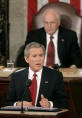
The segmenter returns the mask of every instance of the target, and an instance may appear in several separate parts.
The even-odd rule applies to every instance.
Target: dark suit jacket
[[[37,105],[38,106],[40,106],[39,102],[41,98],[41,94],[43,94],[48,100],[53,102],[54,107],[65,108],[69,107],[68,106],[67,102],[67,98],[64,85],[62,74],[58,71],[52,69],[46,68],[48,67],[43,67],[42,75],[41,80],[39,92],[38,96]],[[26,85],[25,85],[28,78],[28,68],[25,69],[21,71],[17,72],[16,72],[13,74],[12,74],[10,83],[9,88],[8,95],[6,103],[6,105],[12,105],[15,103],[13,102],[20,101],[21,101],[25,88]],[[31,101],[30,92],[28,87],[25,95],[23,99],[23,100],[27,101]]]
[[[78,67],[82,67],[82,62],[80,53],[80,49],[77,42],[77,38],[76,33],[70,30],[64,28],[60,26],[59,28],[58,39],[58,55],[61,63],[61,67],[70,67],[70,65],[74,64]],[[43,44],[46,49],[46,33],[44,29],[45,28],[40,28],[42,29],[35,30],[28,33],[27,38],[25,44],[26,45],[31,42],[37,42]]]

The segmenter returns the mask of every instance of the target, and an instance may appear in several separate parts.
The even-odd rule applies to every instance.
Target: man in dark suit
[[[37,77],[36,76],[37,84],[37,90],[36,95],[35,102],[34,106],[40,106],[46,108],[55,107],[62,108],[66,108],[68,107],[67,102],[67,98],[65,90],[64,82],[63,81],[63,77],[61,73],[62,72],[56,71],[56,70],[45,67],[43,67],[44,59],[45,55],[45,51],[44,46],[38,43],[34,42],[32,42],[26,46],[24,54],[25,54],[25,59],[28,64],[29,62],[29,69],[28,67],[22,70],[20,70],[12,74],[10,83],[9,88],[8,95],[6,103],[6,105],[14,105],[21,106],[21,101],[23,96],[23,105],[26,106],[33,106],[32,101],[30,87],[28,88],[24,96],[23,95],[23,94],[25,90],[26,83],[29,77],[33,82],[33,74],[36,73]],[[34,91],[35,87],[33,90]]]
[[[82,61],[80,53],[80,49],[78,44],[78,40],[75,32],[68,29],[66,29],[60,26],[60,17],[55,10],[50,8],[51,9],[46,10],[43,15],[43,20],[44,28],[39,29],[32,31],[28,33],[27,38],[25,44],[25,45],[29,43],[34,41],[39,43],[43,44],[46,50],[45,61],[44,65],[46,65],[46,61],[48,49],[49,39],[50,41],[49,36],[52,35],[54,36],[53,41],[55,48],[55,60],[54,64],[57,64],[62,67],[82,67]]]

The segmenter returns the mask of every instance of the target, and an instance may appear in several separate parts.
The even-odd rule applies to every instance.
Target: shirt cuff
[[[53,102],[51,101],[49,101],[50,105],[51,105],[50,108],[53,108]]]
[[[18,106],[16,105],[17,103],[16,101],[13,105],[14,106]]]

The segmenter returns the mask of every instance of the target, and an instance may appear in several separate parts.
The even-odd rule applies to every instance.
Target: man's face
[[[55,13],[53,10],[49,10],[51,11],[47,11],[44,16],[43,18],[44,28],[47,33],[53,35],[51,34],[55,33],[60,24],[60,22]]]
[[[29,51],[29,57],[25,57],[26,62],[29,63],[30,68],[35,72],[39,71],[43,66],[44,60],[44,52],[42,48],[31,48]]]

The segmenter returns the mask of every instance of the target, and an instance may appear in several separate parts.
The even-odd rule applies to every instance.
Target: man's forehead
[[[34,47],[30,49],[31,50],[29,51],[34,53],[35,51],[35,53],[38,52],[43,52],[43,49],[41,47],[39,48]]]
[[[40,47],[34,47],[30,48],[30,50],[34,50],[43,49]]]
[[[44,13],[44,16],[51,15],[51,14],[56,15],[56,11],[52,9],[48,9],[50,10],[46,10]]]

